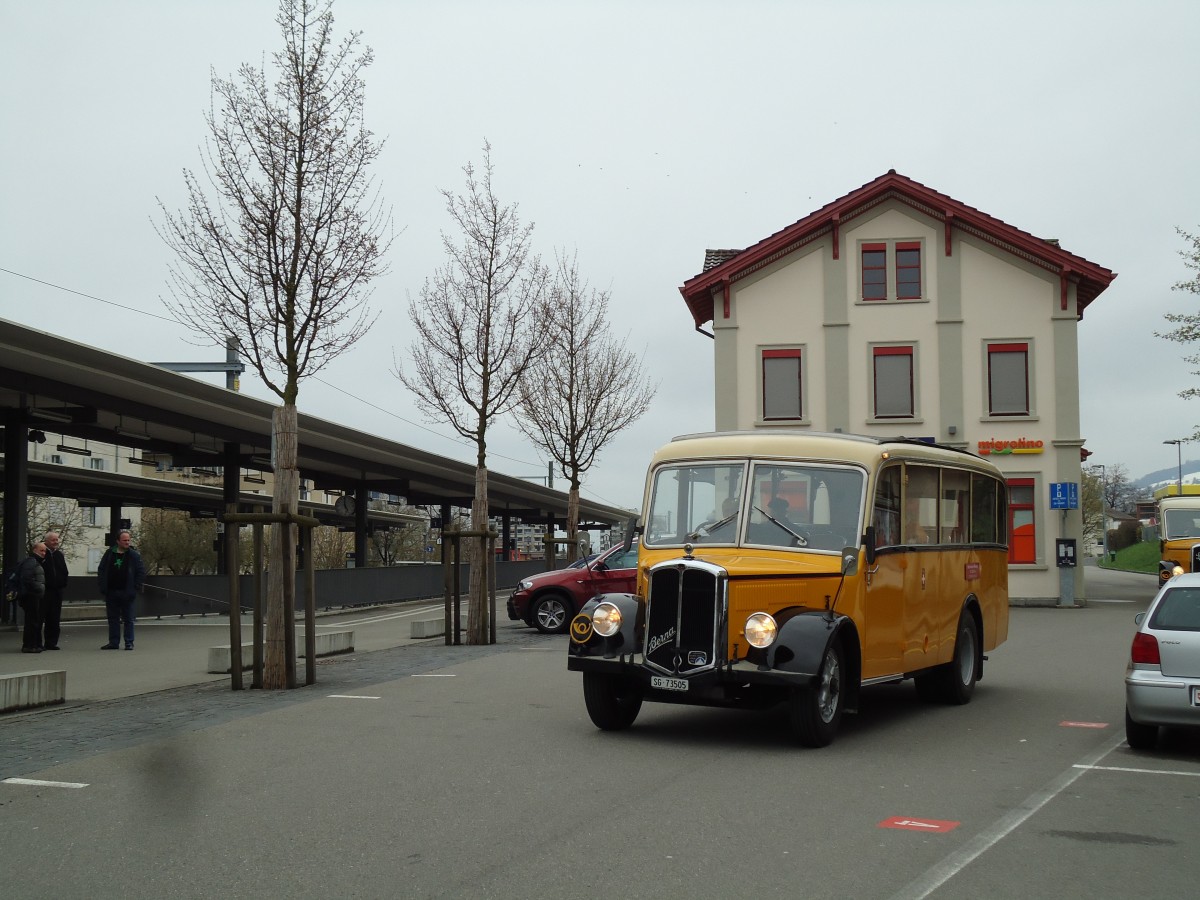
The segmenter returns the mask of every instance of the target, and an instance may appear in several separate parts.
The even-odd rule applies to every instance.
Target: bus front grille
[[[675,564],[657,569],[651,573],[648,592],[644,659],[649,666],[667,674],[685,676],[714,668],[718,663],[717,652],[724,649],[723,633],[725,579],[709,570]]]

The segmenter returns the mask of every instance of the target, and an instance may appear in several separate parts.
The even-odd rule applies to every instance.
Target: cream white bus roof
[[[853,462],[872,468],[885,451],[889,458],[966,466],[1001,477],[999,471],[991,462],[965,450],[904,438],[881,438],[852,434],[812,432],[787,429],[700,433],[678,436],[654,454],[651,465],[677,460],[757,458]]]
[[[1159,502],[1159,508],[1162,513],[1172,509],[1200,509],[1200,495],[1185,495],[1180,496],[1178,495],[1169,496],[1162,498]]]

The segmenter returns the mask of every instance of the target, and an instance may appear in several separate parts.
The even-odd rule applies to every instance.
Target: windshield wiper
[[[760,512],[770,521],[794,537],[800,546],[808,546],[808,540],[803,536],[795,531],[786,524],[773,516],[769,512],[754,504],[752,508]]]
[[[709,536],[717,529],[738,517],[739,512],[735,512],[717,521],[710,524],[701,524],[696,530],[691,532],[686,536],[688,540],[696,540],[702,536]]]

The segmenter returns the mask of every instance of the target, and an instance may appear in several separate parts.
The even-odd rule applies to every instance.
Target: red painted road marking
[[[1061,727],[1089,728],[1094,729],[1103,729],[1108,727],[1108,723],[1071,721],[1063,721],[1059,723]]]
[[[879,823],[878,827],[939,833],[945,833],[959,826],[960,822],[922,819],[915,819],[907,817],[892,817]]]

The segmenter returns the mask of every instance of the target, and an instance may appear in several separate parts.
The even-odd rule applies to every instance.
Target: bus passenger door
[[[905,571],[908,563],[901,548],[900,508],[901,466],[891,465],[881,470],[872,504],[871,521],[876,553],[875,562],[868,567],[864,580],[865,588],[862,629],[864,649],[863,678],[868,679],[903,673],[903,624],[905,605]]]
[[[877,554],[875,564],[869,568],[866,578],[863,631],[864,638],[863,679],[869,679],[902,673],[903,620],[905,609],[905,571],[907,564],[904,553],[886,550]]]

